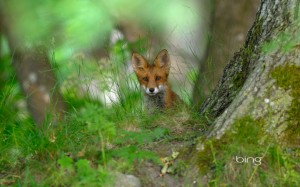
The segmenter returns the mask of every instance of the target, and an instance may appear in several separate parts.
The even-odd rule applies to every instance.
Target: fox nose
[[[153,88],[149,88],[149,90],[152,94],[153,93],[155,89]]]

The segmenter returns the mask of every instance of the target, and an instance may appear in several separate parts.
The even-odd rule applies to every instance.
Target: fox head
[[[170,69],[170,58],[167,50],[165,49],[159,52],[159,53],[152,64],[149,64],[145,58],[142,55],[135,53],[132,54],[132,63],[134,71],[137,76],[139,82],[141,86],[144,90],[147,95],[152,96],[153,96],[165,90]]]

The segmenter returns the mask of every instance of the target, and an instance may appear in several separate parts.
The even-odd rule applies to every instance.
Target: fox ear
[[[137,53],[133,53],[132,56],[132,64],[134,71],[137,71],[145,69],[148,66],[145,58],[141,55]]]
[[[156,66],[162,68],[167,68],[169,71],[171,63],[170,60],[170,58],[167,50],[165,49],[163,49],[163,50],[159,52],[159,53],[155,59],[154,63],[155,65]]]

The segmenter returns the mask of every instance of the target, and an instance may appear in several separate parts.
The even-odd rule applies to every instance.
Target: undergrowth
[[[164,115],[160,114],[150,117],[145,114],[139,113],[127,113],[123,107],[122,111],[118,105],[108,108],[99,103],[85,101],[81,107],[71,110],[66,116],[63,122],[58,123],[56,128],[51,128],[46,121],[42,131],[36,128],[32,120],[28,115],[23,118],[13,115],[14,105],[14,99],[7,98],[0,106],[1,116],[1,124],[0,133],[1,141],[0,150],[1,148],[0,159],[1,177],[0,181],[1,185],[42,186],[77,186],[86,185],[90,186],[105,185],[110,185],[113,181],[114,172],[121,172],[126,173],[132,171],[135,163],[148,160],[160,165],[160,155],[145,148],[151,143],[164,140],[168,141],[171,137],[169,126],[159,127],[159,123],[155,118],[159,119]],[[1,97],[16,97],[13,91],[9,91],[9,96],[1,94]]]
[[[129,54],[129,49],[123,49],[125,41],[120,41],[111,49],[113,58],[107,61],[96,62],[92,60],[84,62],[80,60],[69,60],[58,62],[54,61],[56,74],[61,84],[61,91],[68,106],[68,110],[63,120],[57,123],[55,129],[47,119],[40,130],[36,127],[25,106],[25,99],[22,95],[12,69],[8,67],[5,84],[1,85],[0,102],[0,186],[112,186],[117,173],[131,174],[145,161],[151,162],[162,167],[161,158],[169,157],[171,153],[179,151],[179,159],[174,164],[172,175],[182,176],[189,166],[184,157],[191,152],[174,149],[177,142],[181,147],[194,147],[198,142],[199,137],[207,132],[207,128],[211,121],[199,115],[191,106],[185,105],[179,106],[174,110],[160,112],[150,115],[143,110],[142,97],[135,75],[127,72],[128,67],[125,62]],[[212,186],[300,186],[299,165],[299,149],[285,148],[263,134],[264,120],[258,121],[246,116],[236,121],[231,131],[218,140],[213,139],[204,143],[203,150],[199,153],[197,162],[200,173],[207,176],[207,185]],[[233,160],[235,156],[242,157],[263,157],[260,166],[254,163],[238,164]],[[3,60],[4,65],[9,67],[10,57]],[[106,97],[102,97],[107,93],[114,93]]]
[[[120,49],[124,44],[117,43],[112,50],[113,56],[110,62],[96,62],[92,60],[84,64],[79,60],[56,62],[54,55],[52,59],[56,74],[62,86],[61,90],[68,106],[68,110],[63,120],[54,127],[50,119],[45,121],[41,129],[38,129],[27,111],[25,103],[26,99],[22,95],[12,69],[8,70],[10,74],[0,94],[0,151],[0,185],[25,186],[112,186],[116,172],[129,173],[134,170],[135,165],[146,160],[161,165],[160,157],[165,155],[161,155],[150,148],[152,144],[167,143],[171,141],[184,140],[188,141],[192,138],[182,137],[173,129],[174,123],[178,127],[182,125],[181,130],[185,127],[191,128],[194,122],[200,123],[200,121],[188,106],[184,109],[167,113],[158,113],[149,115],[143,111],[142,98],[135,76],[126,72],[126,66],[124,62],[128,57],[128,53]],[[104,99],[98,92],[104,93],[111,91],[118,99],[108,97]],[[194,115],[192,119],[188,120],[189,115]]]

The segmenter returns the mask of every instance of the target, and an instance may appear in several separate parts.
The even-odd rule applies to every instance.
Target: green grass
[[[143,111],[142,98],[136,78],[133,74],[125,75],[123,62],[128,53],[119,53],[119,49],[113,49],[116,53],[110,64],[98,65],[105,62],[96,62],[92,60],[85,62],[86,66],[78,61],[63,62],[53,61],[55,72],[59,79],[62,92],[68,106],[68,112],[62,121],[58,123],[56,129],[49,125],[50,119],[43,124],[41,130],[36,127],[25,106],[18,104],[25,102],[12,70],[0,94],[0,141],[0,186],[80,186],[84,185],[91,186],[111,186],[114,181],[114,172],[121,172],[125,173],[134,172],[134,168],[145,160],[161,165],[159,157],[169,156],[165,153],[172,150],[159,150],[160,144],[171,145],[171,141],[190,141],[195,135],[188,137],[183,132],[191,129],[195,121],[199,126],[201,119],[186,105],[179,110],[149,115]],[[108,106],[93,97],[93,91],[88,89],[83,93],[80,86],[94,80],[98,80],[103,91],[111,89],[104,82],[108,79],[118,84],[116,92],[120,100]],[[193,119],[189,119],[188,115],[194,115]],[[181,129],[180,133],[176,132],[176,128]]]
[[[181,145],[191,146],[196,143],[197,137],[201,136],[201,132],[194,129],[203,129],[205,134],[207,121],[203,120],[194,110],[187,106],[182,106],[175,110],[149,115],[143,112],[140,97],[131,97],[137,90],[129,91],[123,96],[126,102],[116,103],[111,107],[107,107],[102,104],[91,99],[82,98],[73,106],[69,106],[69,110],[63,122],[59,123],[56,129],[49,128],[46,121],[42,131],[37,129],[29,115],[19,115],[23,108],[16,110],[15,103],[22,98],[15,81],[10,81],[4,86],[4,90],[1,94],[1,103],[0,107],[1,117],[0,135],[1,139],[0,150],[0,184],[10,186],[99,186],[111,186],[114,181],[114,172],[135,173],[136,167],[140,167],[144,161],[149,161],[162,166],[159,158],[168,156],[173,148],[172,143],[185,143]],[[205,143],[204,151],[199,154],[198,167],[203,174],[211,172],[212,174],[209,180],[209,186],[218,186],[223,185],[236,186],[257,185],[270,186],[274,185],[283,186],[292,186],[299,185],[299,150],[286,148],[280,145],[263,133],[264,121],[256,121],[249,117],[245,117],[236,121],[232,130],[219,140],[212,140]],[[231,159],[235,156],[259,156],[263,157],[261,165],[257,166],[251,163],[243,164],[237,164]],[[174,164],[174,175],[182,175],[189,165],[185,158],[181,155],[179,160]],[[179,150],[181,154],[185,154],[183,150]],[[133,111],[131,107],[136,107]]]
[[[53,61],[55,72],[61,84],[61,90],[68,106],[68,112],[63,120],[57,124],[57,128],[49,128],[49,121],[44,123],[42,129],[37,129],[24,105],[25,99],[22,95],[12,69],[8,70],[5,84],[1,87],[0,103],[0,186],[100,186],[111,186],[114,182],[114,176],[115,172],[135,174],[145,161],[151,162],[162,167],[160,157],[168,157],[174,151],[179,151],[179,157],[174,164],[171,174],[177,177],[182,177],[189,165],[186,155],[190,154],[190,150],[207,131],[211,121],[204,116],[199,116],[196,109],[188,105],[179,106],[173,110],[161,112],[149,115],[143,111],[142,98],[137,81],[134,74],[127,75],[124,70],[125,66],[124,59],[128,58],[129,53],[122,49],[122,41],[112,48],[113,58],[108,62],[97,62],[89,59],[83,64],[82,60]],[[263,133],[264,120],[257,121],[247,116],[236,121],[232,129],[219,140],[214,139],[204,142],[204,150],[198,154],[198,164],[199,170],[203,175],[210,174],[208,181],[208,186],[298,186],[300,180],[299,149],[293,148],[286,148]],[[110,89],[106,79],[118,84],[116,92],[120,100],[107,106],[94,96],[92,89],[87,89],[83,92],[81,86],[96,80],[103,92]],[[262,165],[240,164],[234,163],[232,159],[235,156],[263,156]],[[191,81],[194,81],[195,73],[190,72]]]
[[[1,124],[0,136],[2,141],[0,147],[1,151],[0,156],[1,179],[0,180],[1,185],[42,186],[59,186],[63,185],[70,186],[87,185],[92,186],[100,183],[109,185],[111,182],[111,173],[115,171],[127,172],[133,170],[134,162],[148,160],[160,165],[159,155],[151,150],[147,150],[146,147],[155,142],[164,141],[169,141],[172,137],[169,125],[175,122],[166,121],[163,114],[149,117],[145,114],[128,112],[119,105],[109,108],[104,107],[100,104],[87,102],[80,108],[69,112],[64,122],[59,123],[56,129],[47,129],[47,123],[44,124],[44,132],[37,129],[30,118],[24,119],[20,119],[12,115],[10,119]],[[5,105],[1,105],[1,111],[6,110],[13,105],[7,101]],[[165,127],[159,127],[163,117]]]
[[[0,159],[1,177],[0,181],[1,185],[41,186],[82,185],[97,186],[96,184],[103,184],[113,182],[109,180],[111,171],[120,171],[124,172],[132,170],[135,161],[150,160],[158,164],[160,163],[158,155],[151,151],[143,148],[153,142],[166,139],[170,136],[166,128],[152,127],[145,127],[145,123],[156,123],[154,119],[150,118],[146,119],[145,114],[126,112],[126,105],[124,109],[121,105],[108,108],[96,103],[86,101],[80,108],[69,111],[64,121],[58,124],[56,129],[48,129],[48,123],[44,124],[43,132],[37,129],[30,118],[21,119],[10,110],[13,105],[14,100],[6,99],[6,102],[1,104],[0,112],[6,116],[1,116],[2,119],[0,133],[1,141],[0,150],[1,148]],[[13,93],[9,92],[10,97],[13,97]]]

